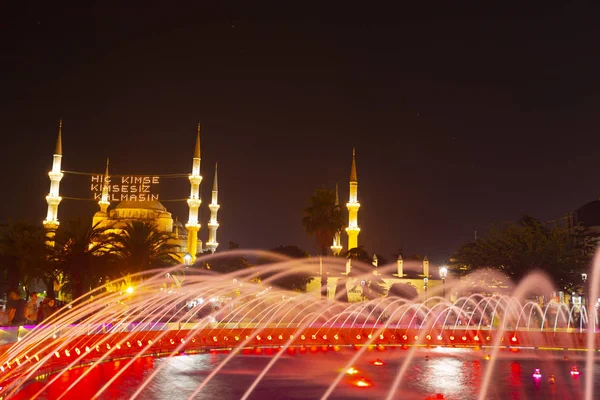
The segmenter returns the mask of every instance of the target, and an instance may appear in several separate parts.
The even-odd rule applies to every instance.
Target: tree
[[[50,250],[46,242],[47,237],[44,228],[40,226],[34,226],[24,222],[11,223],[0,234],[0,267],[8,289],[16,289],[24,285],[27,296],[31,285],[37,280],[43,278],[45,273],[50,268],[49,258]]]
[[[306,292],[306,287],[314,278],[310,272],[304,271],[293,271],[295,272],[290,272],[276,278],[272,282],[273,284],[283,289],[295,291]],[[296,246],[290,245],[285,246],[278,246],[270,251],[281,254],[293,259],[301,259],[310,257],[309,253]],[[261,280],[265,280],[274,275],[283,272],[281,271],[271,271],[261,274]],[[264,259],[258,264],[265,264]]]
[[[152,223],[140,221],[133,221],[127,223],[120,232],[111,234],[109,239],[114,246],[114,251],[120,260],[121,273],[135,273],[150,269],[174,265],[178,263],[178,258],[175,252],[177,245],[169,242],[172,238],[171,234],[158,231],[156,225]]]
[[[344,219],[339,205],[336,205],[336,199],[335,190],[323,188],[317,190],[309,199],[309,205],[304,211],[304,215],[301,221],[307,233],[311,236],[315,236],[317,245],[320,251],[321,256],[327,255],[333,240],[334,235],[341,230],[344,225]],[[324,268],[321,278],[321,288],[322,296],[326,296],[327,290],[327,272]]]
[[[412,300],[418,297],[418,292],[416,288],[409,283],[393,283],[387,292],[387,297],[396,297],[405,299]]]
[[[55,239],[55,251],[54,256],[56,268],[66,275],[69,283],[68,287],[71,291],[73,300],[80,296],[89,288],[96,287],[102,278],[111,274],[109,268],[115,258],[114,249],[105,228],[99,228],[97,223],[94,227],[79,220],[69,221],[65,227],[60,227],[57,231]]]
[[[466,275],[476,270],[485,269],[500,271],[516,282],[532,270],[539,269],[551,276],[560,287],[570,290],[581,282],[581,274],[589,262],[589,257],[585,254],[583,241],[578,232],[564,227],[548,227],[531,217],[525,216],[518,221],[492,227],[488,234],[474,242],[465,244],[458,249],[451,259],[451,263],[458,275]]]

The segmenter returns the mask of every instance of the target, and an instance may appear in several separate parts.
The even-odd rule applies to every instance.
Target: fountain
[[[575,323],[575,308],[553,301],[542,305],[525,297],[532,288],[552,291],[552,283],[541,273],[533,273],[517,285],[510,296],[473,294],[450,302],[430,289],[427,298],[410,300],[386,296],[357,304],[319,298],[319,294],[291,292],[277,288],[275,282],[286,275],[319,271],[314,260],[291,260],[279,258],[267,265],[224,274],[183,266],[145,272],[134,277],[135,285],[125,289],[122,281],[112,282],[81,297],[40,325],[3,328],[0,334],[0,398],[67,398],[74,393],[92,398],[114,398],[114,393],[130,398],[161,398],[177,389],[178,398],[259,398],[272,390],[296,398],[388,398],[440,398],[460,397],[486,399],[499,398],[510,393],[562,392],[592,400],[594,391],[593,366],[597,344],[595,303],[581,309],[580,321]],[[346,269],[342,259],[323,259],[327,269]],[[444,289],[460,293],[462,283],[458,280]],[[596,257],[591,282],[596,286],[599,261]],[[370,279],[373,270],[366,268],[356,279]],[[216,258],[241,253],[240,250],[207,256]],[[550,386],[541,381],[542,372],[553,378]],[[524,382],[534,370],[534,385]],[[256,256],[276,256],[256,251]],[[593,289],[591,299],[599,294]]]

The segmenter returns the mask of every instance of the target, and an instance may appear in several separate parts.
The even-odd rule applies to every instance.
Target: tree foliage
[[[114,247],[114,251],[120,260],[120,268],[122,272],[135,273],[150,269],[174,265],[178,263],[178,257],[174,250],[177,246],[170,242],[173,237],[171,234],[158,231],[156,225],[152,223],[141,221],[133,221],[127,223],[120,232],[111,234],[108,239]]]
[[[314,278],[313,274],[308,271],[294,270],[278,277],[271,281],[275,285],[283,289],[295,291],[305,292],[307,286]],[[309,253],[297,246],[291,245],[279,246],[270,251],[281,254],[294,259],[301,259],[310,257]],[[268,271],[270,272],[261,273],[261,280],[265,280],[274,275],[283,272],[281,271]]]
[[[451,259],[451,267],[460,275],[466,275],[475,270],[488,269],[500,271],[516,282],[528,273],[534,270],[542,270],[554,279],[560,288],[571,289],[581,282],[581,274],[589,262],[589,258],[585,253],[583,237],[578,229],[568,229],[564,227],[548,227],[532,217],[526,216],[517,221],[493,227],[488,234],[474,242],[468,243],[460,247]]]

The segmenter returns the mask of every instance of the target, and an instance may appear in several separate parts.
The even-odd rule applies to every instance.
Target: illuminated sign
[[[159,180],[159,176],[119,176],[115,177],[109,177],[107,180],[109,196],[109,201],[142,201],[159,200],[158,188]],[[104,177],[103,175],[95,175],[91,177],[90,191],[91,191],[95,200],[101,200]]]

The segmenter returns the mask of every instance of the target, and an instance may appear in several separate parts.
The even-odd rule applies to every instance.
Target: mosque
[[[148,187],[151,183],[148,177],[128,177],[120,179],[127,185],[115,185],[110,176],[108,159],[104,175],[98,178],[96,185],[100,185],[101,191],[98,197],[99,210],[94,214],[92,221],[94,225],[114,230],[122,229],[129,221],[146,221],[155,224],[159,231],[173,234],[172,242],[181,261],[191,265],[202,252],[214,252],[218,249],[217,235],[218,223],[217,214],[220,207],[218,200],[217,165],[215,167],[211,202],[208,206],[210,210],[210,219],[208,225],[208,239],[204,246],[198,235],[200,230],[199,209],[202,203],[200,196],[200,185],[203,179],[200,173],[201,159],[200,132],[200,124],[198,124],[196,141],[189,180],[190,184],[190,195],[187,201],[190,217],[185,225],[175,219],[162,203],[148,193]],[[400,255],[396,262],[397,268],[394,274],[379,273],[376,256],[373,261],[373,274],[389,288],[393,283],[407,283],[413,285],[420,294],[441,283],[438,272],[432,275],[427,257],[419,261],[418,271],[412,270],[404,271],[404,261]],[[50,232],[59,226],[58,209],[62,199],[59,190],[64,173],[61,169],[62,155],[62,121],[61,119],[53,158],[52,169],[49,173],[50,183],[50,190],[46,198],[48,207],[46,219],[42,223]],[[356,164],[356,153],[353,148],[349,187],[349,200],[346,206],[348,213],[348,225],[345,229],[348,249],[358,248],[360,228],[358,224],[358,213],[360,206],[358,199],[358,178]],[[328,280],[328,296],[334,298],[338,279],[346,279],[350,302],[362,299],[364,282],[350,277],[352,268],[351,259],[346,262],[346,272],[338,275],[332,274]],[[331,248],[334,257],[342,252],[341,231],[334,236]],[[307,291],[320,295],[320,276],[316,276],[308,286]],[[339,194],[336,186],[336,204],[339,205]],[[111,209],[111,203],[117,204]]]
[[[146,182],[142,177],[126,177],[132,182],[126,181],[127,185],[111,185],[108,159],[104,175],[101,179],[101,194],[98,203],[100,210],[93,215],[93,225],[118,230],[123,228],[130,221],[146,221],[155,224],[159,231],[173,234],[173,243],[181,261],[189,264],[193,263],[199,254],[206,251],[215,252],[219,244],[217,240],[217,230],[219,226],[217,219],[217,213],[220,207],[218,200],[217,165],[216,164],[212,190],[212,199],[209,205],[210,213],[210,219],[208,225],[208,239],[204,246],[198,235],[200,224],[198,219],[201,202],[200,193],[200,184],[203,178],[200,174],[201,155],[200,138],[200,124],[198,124],[196,141],[192,164],[191,175],[189,175],[190,187],[190,195],[187,201],[189,212],[188,222],[184,225],[172,216],[163,204],[146,193],[150,182]],[[65,173],[61,170],[62,154],[62,120],[60,120],[57,140],[53,158],[52,169],[49,173],[50,183],[50,191],[46,198],[48,207],[47,216],[43,223],[44,227],[50,231],[54,230],[59,226],[58,213],[58,208],[62,198],[59,193],[60,183]],[[112,201],[121,200],[113,208],[109,210]],[[127,191],[127,195],[123,193],[117,196],[116,190]]]

